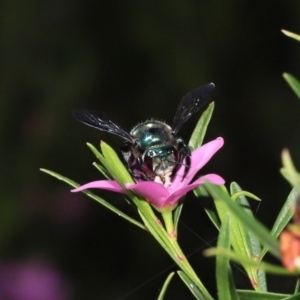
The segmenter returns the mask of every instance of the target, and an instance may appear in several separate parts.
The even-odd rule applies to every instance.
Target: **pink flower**
[[[157,208],[161,209],[166,206],[175,207],[182,196],[184,196],[188,191],[192,190],[207,181],[214,184],[219,185],[224,184],[224,179],[218,175],[214,174],[208,174],[201,177],[190,183],[196,174],[224,144],[224,139],[220,137],[208,143],[193,151],[191,157],[191,165],[185,177],[184,176],[185,167],[181,166],[175,175],[170,186],[167,187],[160,183],[152,181],[139,181],[134,184],[126,183],[125,185],[126,189],[133,191],[147,200],[151,204]],[[115,181],[111,180],[102,180],[88,183],[76,189],[72,190],[72,192],[77,192],[92,188],[96,188],[108,190],[124,194],[127,192]]]

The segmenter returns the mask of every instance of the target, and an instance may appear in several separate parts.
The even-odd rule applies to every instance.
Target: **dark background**
[[[5,277],[12,264],[18,274],[18,266],[29,266],[32,262],[50,269],[55,273],[66,295],[61,298],[53,296],[53,300],[72,299],[156,299],[163,282],[170,270],[176,270],[171,260],[150,236],[107,210],[83,195],[69,193],[70,187],[38,171],[40,167],[51,169],[81,183],[99,179],[99,174],[91,165],[96,159],[86,146],[86,141],[98,145],[101,138],[117,149],[120,139],[87,127],[72,119],[70,111],[75,108],[86,108],[105,112],[117,123],[128,130],[137,123],[151,117],[165,120],[171,123],[178,103],[182,96],[192,89],[209,82],[217,84],[213,97],[216,107],[205,141],[224,136],[225,144],[203,171],[220,174],[227,182],[236,181],[246,190],[253,192],[263,200],[259,208],[255,202],[253,206],[258,218],[270,228],[290,190],[289,186],[279,174],[281,149],[289,148],[296,164],[300,170],[299,139],[299,125],[300,103],[281,76],[286,70],[299,78],[300,44],[282,34],[280,30],[285,29],[300,33],[300,2],[295,0],[285,1],[264,0],[234,1],[177,0],[173,1],[128,0],[124,1],[34,0],[1,0],[0,5],[0,120],[1,148],[0,255],[0,275]],[[185,204],[179,229],[179,241],[187,254],[196,251],[190,258],[192,265],[210,291],[215,294],[214,269],[213,259],[205,259],[200,253],[217,234],[202,210],[201,201],[189,193]],[[172,283],[165,299],[193,299],[181,281],[177,278]],[[100,195],[129,214],[137,217],[121,196],[99,191]],[[292,292],[294,281],[272,278],[270,286],[271,291]],[[187,142],[198,116],[182,128],[180,134]],[[247,277],[237,270],[238,287],[249,287]],[[18,287],[19,282],[11,279],[8,284]],[[11,300],[27,299],[20,297]]]

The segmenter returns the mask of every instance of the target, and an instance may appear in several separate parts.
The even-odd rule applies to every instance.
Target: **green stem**
[[[186,273],[199,289],[205,298],[205,300],[213,300],[213,298],[207,290],[195,272],[178,244],[177,240],[171,238],[169,239],[173,246],[176,250],[176,254],[177,256],[179,252],[181,257],[177,257],[177,260],[175,260],[176,264],[180,267],[182,271]]]
[[[167,207],[163,210],[162,215],[168,236],[168,240],[172,245],[174,250],[172,259],[176,258],[175,262],[176,262],[181,269],[183,271],[190,277],[199,288],[204,295],[205,293],[206,299],[209,299],[210,295],[202,283],[189,263],[186,257],[180,247],[177,241],[175,233],[175,229],[173,221],[173,212],[171,209],[167,209]]]
[[[165,250],[173,260],[179,267],[194,283],[202,294],[203,296],[203,300],[213,300],[213,298],[207,290],[192,268],[176,240],[175,236],[170,236],[164,227],[158,224],[156,216],[150,208],[147,202],[136,199],[136,203],[139,209],[139,212],[141,217],[149,231],[152,235],[157,241]],[[167,213],[164,218],[170,218]],[[170,221],[168,219],[167,223]]]
[[[165,222],[168,233],[163,226],[159,226],[155,219],[155,215],[149,211],[144,209],[144,203],[140,201],[139,206],[141,210],[141,216],[144,221],[146,226],[152,234],[154,238],[158,241],[165,250],[179,267],[194,283],[198,287],[199,291],[203,294],[203,300],[213,300],[213,298],[207,290],[192,268],[174,236],[168,232],[174,232],[174,228],[172,218],[172,214],[167,213],[163,214],[163,218]]]
[[[173,217],[172,210],[166,207],[161,214],[164,221],[167,232],[170,238],[176,239],[175,226],[174,228]]]

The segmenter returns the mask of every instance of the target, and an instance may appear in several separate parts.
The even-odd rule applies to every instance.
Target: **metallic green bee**
[[[124,140],[121,146],[121,152],[129,171],[135,178],[143,180],[149,180],[159,182],[167,186],[171,184],[173,176],[181,165],[185,165],[186,172],[190,165],[190,159],[191,153],[188,147],[181,138],[177,137],[178,132],[182,126],[190,117],[201,109],[207,104],[210,97],[215,88],[215,84],[211,83],[193,90],[184,96],[179,104],[174,118],[172,127],[161,121],[151,119],[137,125],[128,133],[110,120],[104,113],[99,113],[83,110],[75,110],[71,113],[75,119],[87,125],[102,131],[105,131],[118,136]]]

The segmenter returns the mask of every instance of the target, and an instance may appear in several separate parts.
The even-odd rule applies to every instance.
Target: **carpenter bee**
[[[172,127],[161,121],[151,119],[137,125],[128,133],[109,119],[104,113],[100,113],[84,110],[76,110],[72,111],[73,117],[79,121],[91,127],[119,136],[124,140],[121,146],[121,152],[128,169],[134,178],[145,180],[155,181],[167,186],[171,184],[173,176],[181,165],[185,165],[185,174],[190,166],[191,151],[181,138],[177,137],[178,132],[182,126],[190,117],[201,109],[207,104],[210,97],[215,88],[215,84],[211,83],[200,87],[186,94],[182,99],[179,104],[174,118]]]

